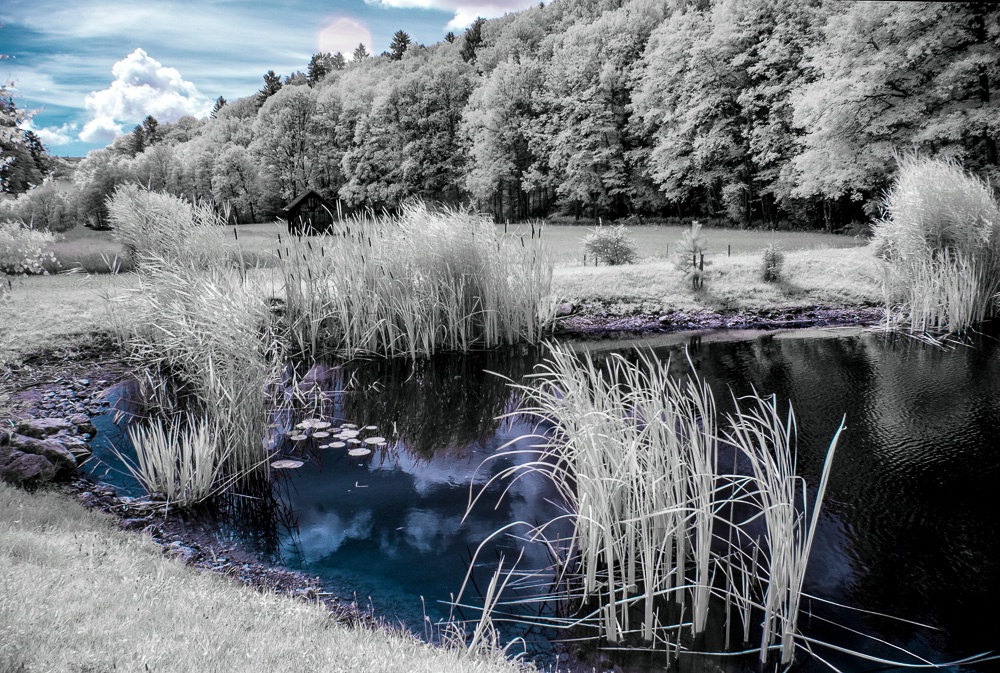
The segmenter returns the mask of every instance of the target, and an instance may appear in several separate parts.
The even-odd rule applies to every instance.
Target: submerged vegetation
[[[936,332],[961,333],[997,314],[997,295],[1000,290],[1000,208],[989,184],[966,172],[954,162],[906,156],[900,159],[900,173],[885,201],[885,215],[875,226],[873,245],[882,261],[884,294],[889,323],[904,326],[912,332]]]
[[[534,376],[534,384],[518,385],[526,400],[519,413],[531,415],[546,429],[538,457],[502,472],[497,478],[515,477],[526,470],[542,472],[552,480],[564,498],[573,524],[572,537],[552,544],[565,547],[560,554],[566,579],[564,598],[578,607],[578,614],[560,621],[561,628],[591,627],[610,644],[632,644],[680,653],[710,628],[724,629],[728,648],[730,631],[741,633],[744,647],[756,633],[762,662],[778,651],[783,665],[792,661],[798,641],[797,623],[805,573],[817,520],[842,424],[834,433],[816,491],[812,495],[796,471],[795,422],[791,408],[782,413],[775,398],[752,397],[734,401],[737,410],[720,420],[711,389],[694,375],[681,379],[670,374],[670,365],[641,352],[633,358],[613,354],[603,367],[560,346],[552,346],[550,358]],[[533,534],[541,537],[550,524],[542,524]]]

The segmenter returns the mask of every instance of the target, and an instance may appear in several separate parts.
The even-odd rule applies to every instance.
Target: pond
[[[830,439],[846,414],[804,589],[818,600],[806,600],[800,624],[806,636],[891,660],[913,661],[896,647],[935,662],[950,661],[1000,647],[1000,620],[995,607],[1000,599],[1000,440],[1000,342],[990,337],[947,349],[853,329],[761,334],[709,333],[621,344],[581,343],[599,359],[612,348],[649,347],[682,375],[691,364],[712,387],[721,412],[733,408],[729,390],[737,397],[754,391],[792,402],[798,422],[798,472],[816,484]],[[325,448],[313,437],[296,450],[308,459],[300,469],[277,471],[270,531],[249,531],[259,547],[284,564],[322,578],[331,592],[345,595],[424,636],[447,616],[475,618],[473,608],[453,612],[449,605],[462,586],[472,556],[491,533],[514,521],[526,522],[479,549],[473,580],[461,601],[475,606],[500,558],[526,573],[521,585],[507,589],[507,601],[542,595],[552,579],[548,547],[522,539],[529,527],[565,514],[558,492],[538,473],[511,482],[489,480],[514,460],[530,461],[533,425],[523,418],[496,419],[514,408],[512,394],[499,374],[520,381],[543,356],[542,351],[520,349],[507,353],[441,357],[422,364],[367,362],[320,370],[314,378],[325,394],[323,413],[359,425],[359,437],[385,436],[369,455],[353,457],[343,448]],[[504,637],[522,636],[540,663],[551,663],[550,640],[566,636],[554,630],[503,624]],[[817,647],[817,653],[843,670],[893,670]],[[532,615],[535,621],[558,613],[559,605],[533,600],[500,610]],[[626,670],[664,669],[657,657],[617,657]],[[705,670],[753,670],[752,662],[724,660]],[[797,671],[829,670],[818,658],[800,659]],[[566,519],[546,532],[552,539],[569,534]],[[466,517],[469,498],[486,486],[487,492]],[[996,661],[960,669],[997,672]],[[504,447],[525,450],[514,457],[493,458]],[[102,418],[104,437],[113,439],[114,427]],[[290,430],[296,418],[279,419]]]

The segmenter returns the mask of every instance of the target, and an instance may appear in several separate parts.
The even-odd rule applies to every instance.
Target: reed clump
[[[133,184],[119,186],[108,201],[109,220],[113,229],[113,238],[123,246],[126,264],[139,266],[160,261],[181,262],[203,268],[210,266],[223,255],[224,229],[225,220],[208,204],[193,204],[170,194],[149,190]]]
[[[885,201],[883,218],[875,223],[873,243],[876,253],[883,262],[883,291],[890,325],[902,326],[913,332],[936,332],[961,333],[997,314],[996,296],[1000,289],[1000,208],[989,185],[951,161],[906,156],[901,158],[898,176]]]
[[[809,501],[804,480],[795,474],[795,425],[791,409],[781,415],[776,399],[755,396],[737,401],[737,411],[720,420],[711,389],[693,374],[679,379],[650,354],[613,355],[601,366],[556,344],[531,383],[517,386],[525,400],[519,412],[535,417],[545,429],[538,459],[505,470],[498,478],[513,478],[526,469],[545,473],[561,492],[574,521],[572,536],[564,545],[563,562],[569,577],[565,597],[583,608],[580,615],[562,626],[590,625],[609,643],[642,642],[648,647],[679,651],[681,630],[694,640],[708,630],[710,611],[724,615],[727,636],[733,624],[746,642],[758,631],[760,659],[766,660],[777,650],[783,663],[792,661],[797,640],[797,618],[812,539],[839,433],[832,439],[816,496]],[[722,465],[750,464],[742,471],[723,469]]]
[[[408,204],[398,216],[366,214],[341,222],[336,233],[315,237],[286,239],[279,251],[289,329],[296,347],[310,356],[324,351],[345,355],[370,354],[419,358],[437,351],[465,351],[515,343],[539,341],[554,317],[555,305],[551,295],[552,264],[541,243],[541,227],[515,239],[503,237],[488,220],[464,211],[433,212],[421,204]]]

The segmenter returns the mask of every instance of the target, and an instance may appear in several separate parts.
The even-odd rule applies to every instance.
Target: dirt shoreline
[[[218,536],[218,517],[206,511],[185,513],[166,508],[166,503],[118,495],[113,487],[79,476],[53,486],[88,507],[115,516],[122,528],[146,535],[167,554],[198,570],[220,574],[263,591],[272,591],[306,600],[322,602],[336,619],[352,624],[398,628],[359,605],[354,597],[327,594],[320,579],[267,562],[245,545]],[[601,340],[708,329],[781,329],[829,326],[869,326],[881,322],[884,310],[871,307],[844,308],[812,307],[755,311],[675,311],[662,314],[611,315],[607,313],[573,314],[559,318],[553,334],[558,339]],[[65,393],[66,382],[93,381],[106,388],[129,377],[128,364],[110,339],[90,336],[63,349],[39,353],[8,369],[3,380],[15,418],[37,418],[57,416],[62,412],[51,403]],[[81,395],[91,416],[98,412],[94,402],[101,397],[97,389]]]

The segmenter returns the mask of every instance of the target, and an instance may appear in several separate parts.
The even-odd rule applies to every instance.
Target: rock
[[[22,435],[39,439],[43,439],[62,431],[75,431],[75,425],[68,420],[61,418],[39,418],[25,420],[18,424],[17,428],[17,432]]]
[[[10,439],[10,446],[26,454],[31,454],[44,457],[56,471],[54,476],[63,477],[73,475],[77,468],[77,461],[73,454],[58,441],[54,439],[40,439],[15,433]]]
[[[25,453],[11,446],[0,447],[0,479],[9,483],[25,486],[34,486],[51,481],[56,475],[56,468],[43,456]]]
[[[92,451],[89,445],[81,439],[76,437],[59,437],[57,441],[73,455],[78,465],[82,463],[92,456]]]
[[[198,551],[190,547],[184,545],[179,542],[172,542],[164,547],[164,552],[168,555],[179,559],[185,564],[192,563],[198,555]]]
[[[562,303],[557,307],[556,314],[559,317],[569,316],[574,312],[575,308],[574,304],[567,302],[566,303]]]

